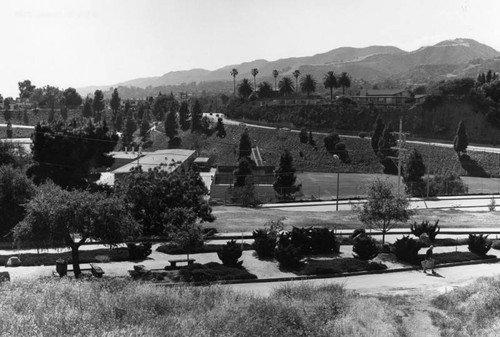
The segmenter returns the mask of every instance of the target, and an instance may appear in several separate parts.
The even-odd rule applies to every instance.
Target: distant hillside
[[[500,52],[488,46],[471,39],[455,39],[440,42],[433,46],[422,47],[412,52],[408,52],[392,46],[373,46],[362,48],[344,47],[311,56],[286,58],[273,61],[269,61],[262,59],[238,64],[228,65],[213,71],[198,69],[170,72],[161,76],[140,78],[112,85],[112,87],[123,86],[144,88],[148,87],[169,86],[196,82],[231,81],[230,71],[235,67],[238,71],[237,81],[243,78],[251,78],[250,70],[256,67],[259,71],[257,77],[259,82],[264,81],[275,82],[271,72],[276,69],[280,72],[280,76],[292,76],[292,72],[297,69],[303,74],[312,74],[318,81],[327,71],[332,70],[338,73],[345,71],[349,73],[352,77],[372,81],[394,78],[405,80],[419,80],[438,79],[449,76],[464,76],[472,73],[477,74],[476,69],[481,69],[477,65],[483,63],[488,63],[490,59],[500,58]],[[89,87],[77,89],[82,95],[102,87]],[[498,71],[500,60],[491,64],[497,66],[489,68]],[[470,62],[476,62],[473,66]],[[111,86],[103,86],[107,89]]]

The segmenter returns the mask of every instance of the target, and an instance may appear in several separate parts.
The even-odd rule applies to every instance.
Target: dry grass
[[[165,288],[116,279],[90,282],[63,280],[52,281],[48,280],[29,283],[6,284],[0,288],[1,303],[0,334],[18,336],[209,336],[398,336],[398,325],[392,308],[376,299],[360,297],[344,290],[341,286],[335,285],[316,288],[307,286],[280,289],[268,298],[264,298],[233,292],[223,287],[187,287]]]

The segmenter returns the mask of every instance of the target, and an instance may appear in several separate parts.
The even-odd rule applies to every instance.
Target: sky
[[[48,84],[62,88],[95,85],[111,85],[138,77],[160,76],[170,71],[198,68],[214,70],[223,66],[261,59],[272,61],[282,58],[315,55],[343,46],[362,47],[373,45],[391,45],[409,51],[448,39],[471,38],[488,45],[500,51],[500,1],[495,0],[272,0],[20,0],[1,0],[0,33],[2,44],[0,59],[0,95],[18,97],[18,82],[28,79],[39,88]]]

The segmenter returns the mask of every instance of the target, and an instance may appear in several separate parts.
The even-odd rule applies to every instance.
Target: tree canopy
[[[284,77],[280,80],[279,85],[279,93],[284,96],[286,96],[294,92],[294,85],[292,80],[288,77]]]
[[[460,153],[465,153],[468,145],[468,138],[464,121],[462,121],[464,120],[460,121],[458,126],[456,135],[454,139],[454,149],[457,153],[458,157],[460,157]]]
[[[346,86],[348,89],[351,85],[351,80],[349,76],[346,72],[342,72],[337,82],[340,87],[342,87],[342,94],[345,95],[345,90]]]
[[[248,99],[253,90],[253,89],[251,84],[247,78],[244,78],[240,83],[238,86],[238,93],[240,97],[244,99]]]
[[[75,88],[70,87],[66,89],[65,89],[62,94],[63,98],[63,101],[66,106],[72,107],[76,107],[81,105],[82,103],[82,98]]]
[[[335,76],[333,71],[328,71],[325,75],[323,79],[323,83],[324,87],[330,90],[330,92],[331,102],[333,99],[333,89],[336,88],[337,88],[337,80]]]
[[[275,181],[273,185],[274,190],[280,195],[282,199],[288,200],[293,199],[293,194],[300,190],[300,186],[296,185],[296,176],[295,174],[296,170],[293,165],[293,158],[289,151],[285,150],[283,154],[281,155],[278,169],[275,172]]]
[[[80,273],[78,248],[89,239],[101,241],[111,245],[122,243],[128,238],[139,233],[139,227],[130,214],[124,201],[116,197],[94,192],[74,190],[70,191],[64,190],[52,183],[39,186],[35,195],[26,206],[26,217],[14,229],[14,239],[17,244],[27,243],[40,248],[70,247],[72,251],[72,258],[73,268],[76,278]]]
[[[110,167],[115,160],[107,154],[115,148],[119,136],[110,134],[106,124],[96,125],[89,121],[79,127],[76,122],[67,124],[60,122],[49,124],[38,123],[34,130],[32,151],[34,163],[27,171],[28,176],[33,177],[35,183],[40,184],[48,179],[65,188],[77,188],[87,186],[91,168],[102,167]]]
[[[315,92],[317,83],[315,79],[309,74],[308,73],[305,77],[301,78],[300,83],[301,90],[302,92],[306,92],[308,97],[309,97],[310,93]]]

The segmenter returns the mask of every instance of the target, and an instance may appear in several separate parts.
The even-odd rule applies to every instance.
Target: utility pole
[[[399,132],[397,132],[398,136],[398,143],[397,147],[391,147],[391,149],[396,150],[398,150],[398,154],[397,157],[388,157],[388,158],[399,161],[398,162],[398,175],[397,190],[399,194],[400,192],[401,178],[402,164],[403,156],[403,151],[407,151],[408,150],[403,147],[406,140],[406,135],[409,133],[404,133],[403,130],[403,125],[402,118],[400,118],[399,125]],[[395,131],[393,134],[396,133]]]

